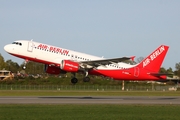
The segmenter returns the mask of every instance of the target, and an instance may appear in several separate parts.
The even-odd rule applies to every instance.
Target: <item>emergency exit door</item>
[[[139,76],[139,69],[140,68],[136,67],[134,69],[134,76],[137,77]]]

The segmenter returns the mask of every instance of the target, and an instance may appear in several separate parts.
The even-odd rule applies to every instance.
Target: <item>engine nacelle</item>
[[[61,71],[59,67],[53,66],[45,65],[45,72],[51,74],[60,74]]]
[[[79,63],[73,61],[67,60],[63,60],[61,65],[61,69],[68,72],[77,72],[79,69]]]

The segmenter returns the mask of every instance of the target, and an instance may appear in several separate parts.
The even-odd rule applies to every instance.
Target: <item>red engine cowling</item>
[[[53,66],[45,65],[45,72],[51,74],[60,74],[61,71],[59,67]]]
[[[79,63],[68,60],[63,60],[61,65],[61,69],[68,72],[77,72],[79,69]]]

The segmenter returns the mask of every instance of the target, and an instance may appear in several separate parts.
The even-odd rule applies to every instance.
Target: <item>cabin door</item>
[[[33,52],[33,41],[29,41],[28,44],[27,52],[28,51],[29,52]]]

